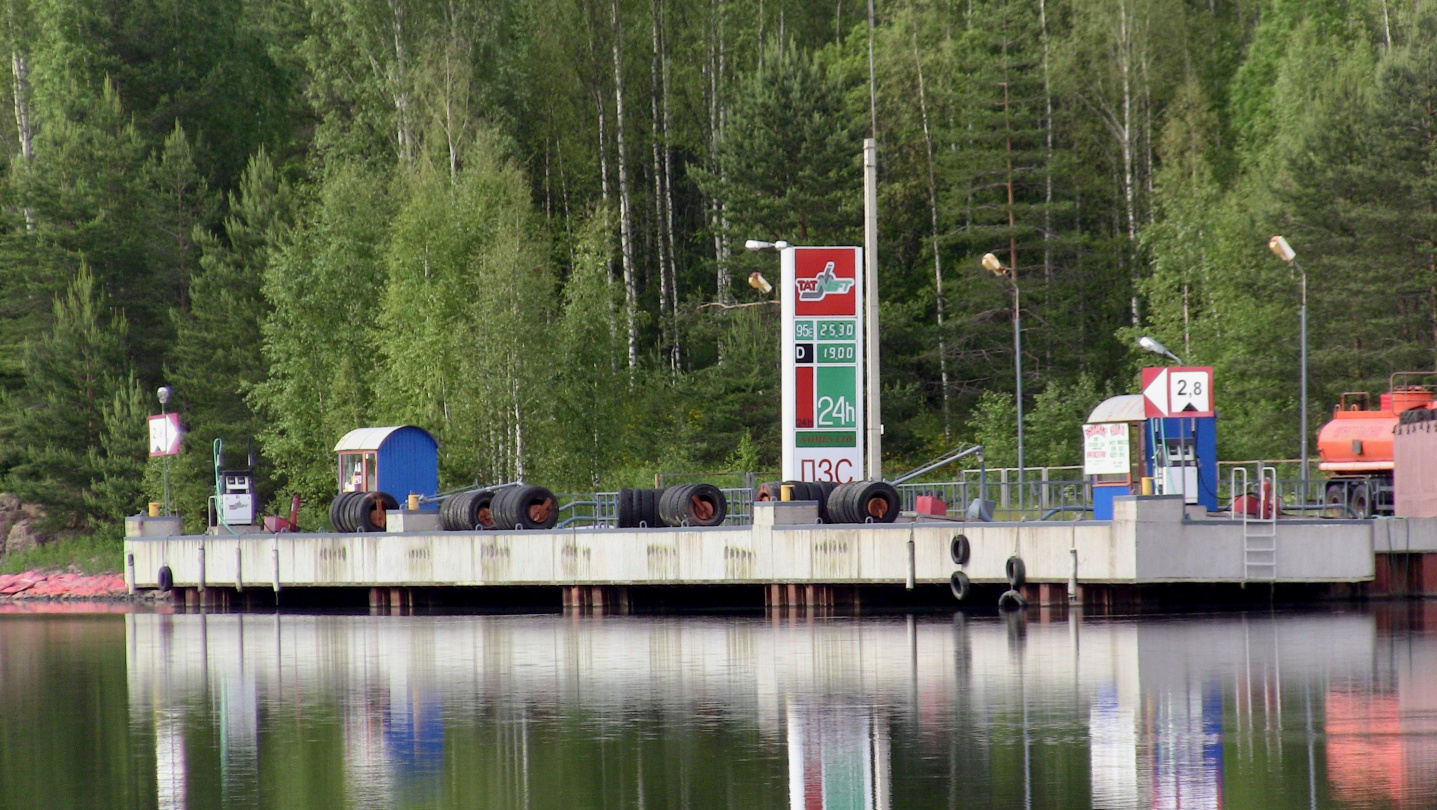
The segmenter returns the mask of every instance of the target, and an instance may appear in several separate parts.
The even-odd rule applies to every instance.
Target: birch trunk
[[[944,438],[950,437],[950,395],[946,339],[944,328],[945,310],[941,253],[939,247],[939,230],[934,147],[926,101],[926,88],[915,20],[911,34],[919,91],[920,112],[926,151],[932,247],[934,264],[936,316]]]
[[[664,202],[660,134],[659,100],[661,79],[660,72],[659,0],[651,0],[651,130],[653,193],[652,206],[660,290],[659,307],[662,350],[666,352],[671,342],[668,308],[670,290],[667,270],[665,237],[662,228],[664,220]]]
[[[15,50],[12,54],[12,70],[14,110],[17,128],[17,139],[20,146],[22,160],[27,163],[33,159],[33,147],[34,131],[30,107],[30,85],[28,79],[28,56]],[[27,206],[21,209],[25,220],[26,231],[33,231],[36,225],[33,210]]]
[[[631,374],[637,365],[638,352],[637,337],[637,285],[634,266],[631,201],[629,184],[625,134],[621,42],[618,0],[611,0],[613,38],[612,50],[614,67],[616,114],[615,122],[619,180],[621,253],[625,298],[625,316],[628,364]]]

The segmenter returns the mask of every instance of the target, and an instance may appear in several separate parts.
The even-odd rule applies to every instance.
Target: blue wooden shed
[[[355,429],[344,435],[335,447],[338,457],[338,492],[382,491],[390,494],[402,503],[411,494],[434,496],[438,491],[437,457],[438,443],[428,431],[414,426],[387,426]]]

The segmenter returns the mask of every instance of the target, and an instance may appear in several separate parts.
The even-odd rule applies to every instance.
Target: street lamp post
[[[1020,301],[1015,268],[1003,266],[1000,260],[992,253],[986,253],[981,260],[982,266],[996,276],[1009,279],[1012,288],[1016,391],[1018,504],[1020,513],[1023,507],[1024,489],[1024,454],[1023,393],[1021,351],[1021,332]]]
[[[168,463],[169,455],[167,454],[162,457],[163,476],[164,515],[170,516],[170,488],[168,470]],[[166,407],[172,395],[172,389],[168,386],[162,386],[157,391],[157,397],[161,405],[162,417],[167,416]]]
[[[1302,499],[1304,505],[1310,501],[1309,484],[1308,426],[1307,422],[1308,408],[1308,349],[1307,326],[1307,283],[1305,270],[1296,259],[1296,254],[1282,235],[1271,237],[1268,248],[1279,258],[1295,267],[1299,271],[1301,292],[1300,317],[1300,364],[1301,368],[1300,421],[1302,486]]]

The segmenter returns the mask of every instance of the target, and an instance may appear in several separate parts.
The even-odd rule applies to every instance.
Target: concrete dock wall
[[[136,588],[157,588],[161,566],[168,566],[178,587],[301,587],[734,585],[784,583],[836,585],[903,585],[911,576],[915,583],[946,583],[955,569],[949,549],[955,535],[966,535],[973,551],[964,570],[975,584],[1006,582],[1005,563],[1012,555],[1024,559],[1029,582],[1067,584],[1074,575],[1080,584],[1131,585],[1183,582],[1244,582],[1244,539],[1241,521],[1190,518],[1179,498],[1119,498],[1113,521],[974,523],[942,521],[857,525],[816,525],[797,504],[757,505],[753,526],[701,529],[573,529],[545,532],[447,532],[131,537],[126,542]],[[1371,521],[1277,521],[1277,582],[1365,582],[1374,577],[1374,525],[1387,537],[1393,527]],[[1410,521],[1400,528],[1409,547],[1437,547],[1437,519],[1430,526]]]

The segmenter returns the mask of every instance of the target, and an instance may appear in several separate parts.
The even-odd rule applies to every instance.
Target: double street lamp
[[[985,253],[981,259],[982,266],[999,278],[1006,278],[1010,283],[1012,294],[1012,310],[1016,387],[1017,446],[1018,506],[1020,511],[1023,506],[1024,476],[1023,391],[1021,349],[1021,327],[1019,289],[1017,283],[1016,268],[1004,266],[994,253]]]

